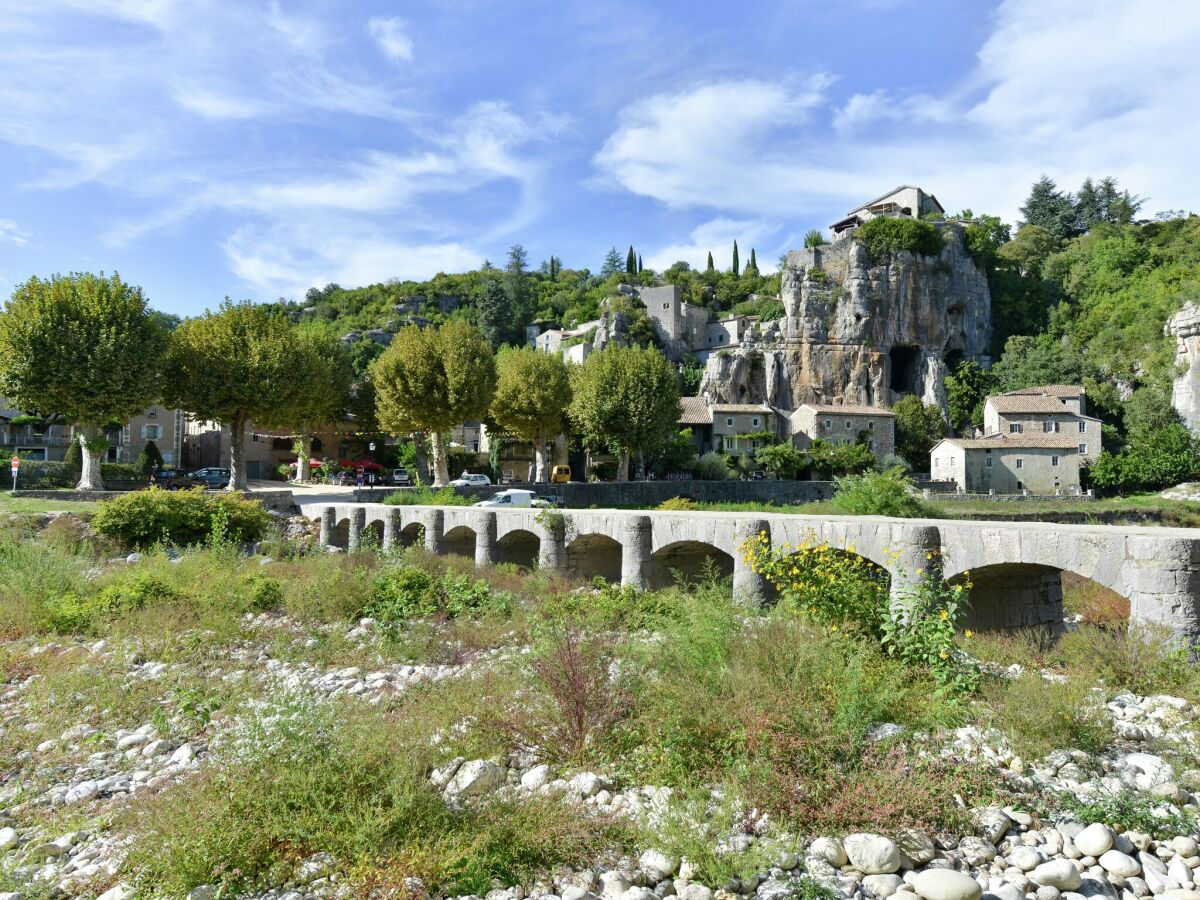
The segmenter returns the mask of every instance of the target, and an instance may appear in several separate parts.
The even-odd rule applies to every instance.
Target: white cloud
[[[383,282],[402,273],[405,278],[426,279],[440,272],[453,272],[478,267],[484,255],[455,241],[419,243],[380,235],[373,230],[359,227],[328,230],[317,221],[275,226],[265,230],[242,228],[225,241],[224,248],[235,274],[265,297],[282,296],[300,298],[309,287],[335,283],[351,286]]]
[[[175,100],[183,107],[208,118],[217,119],[246,119],[255,117],[263,112],[264,108],[258,103],[233,96],[220,93],[203,85],[176,89]]]
[[[18,225],[18,223],[10,219],[0,219],[0,243],[8,243],[20,247],[26,247],[29,243],[29,236],[27,232]]]
[[[702,270],[706,268],[708,253],[712,253],[715,267],[724,271],[732,265],[732,246],[734,241],[738,241],[740,262],[743,266],[749,261],[751,248],[761,249],[771,242],[778,229],[763,220],[741,220],[719,217],[698,225],[690,233],[686,242],[669,244],[647,253],[644,258],[645,266],[660,272],[679,261],[687,262],[692,268]],[[764,274],[775,271],[776,261],[773,255],[765,253],[757,256],[758,269]]]
[[[395,61],[413,62],[413,43],[411,39],[405,32],[406,25],[404,21],[395,17],[376,17],[370,19],[368,23],[368,30],[386,56]]]
[[[851,206],[903,182],[922,183],[950,207],[993,212],[1013,220],[1031,182],[1045,171],[1072,189],[1086,176],[1114,175],[1161,206],[1185,206],[1200,193],[1200,173],[1192,163],[1200,138],[1200,119],[1188,114],[1190,99],[1200,95],[1200,70],[1193,51],[1200,38],[1200,4],[1179,0],[1131,4],[1116,0],[1005,0],[994,14],[992,31],[980,46],[975,69],[952,77],[957,85],[939,96],[880,88],[832,99],[827,76],[799,95],[789,81],[725,81],[656,94],[632,105],[593,160],[603,182],[676,208],[708,208],[724,214],[794,220],[819,211]]]

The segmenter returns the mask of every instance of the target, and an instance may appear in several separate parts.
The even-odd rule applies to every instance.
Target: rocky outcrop
[[[991,336],[990,297],[986,277],[967,252],[959,225],[944,226],[945,247],[938,256],[918,256],[904,250],[886,258],[872,259],[863,245],[848,235],[831,245],[789,253],[782,277],[782,297],[787,314],[777,336],[710,356],[700,392],[717,402],[768,402],[787,410],[806,402],[861,404],[889,406],[903,394],[916,393],[928,404],[946,409],[944,378],[960,358],[986,362]]]
[[[1189,301],[1181,310],[1169,319],[1165,327],[1166,334],[1176,339],[1176,365],[1180,372],[1174,382],[1172,393],[1172,404],[1186,425],[1194,432],[1200,432],[1200,307]]]

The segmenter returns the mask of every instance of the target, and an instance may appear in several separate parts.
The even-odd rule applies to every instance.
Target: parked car
[[[201,480],[211,488],[220,488],[224,487],[229,483],[231,476],[231,471],[227,468],[211,467],[201,468],[190,473],[191,477]]]
[[[207,489],[211,485],[205,480],[183,470],[170,468],[158,469],[154,474],[154,483],[162,489],[171,490],[190,489],[198,487]]]
[[[516,508],[526,508],[535,505],[536,495],[533,491],[522,489],[507,489],[474,504],[476,507],[491,508],[497,507]]]
[[[570,465],[554,465],[551,471],[550,482],[555,484],[564,483],[570,483],[572,476]]]
[[[464,472],[460,477],[449,482],[449,485],[453,487],[465,487],[490,486],[492,483],[489,477],[484,474],[475,474]]]
[[[411,486],[413,482],[407,468],[399,467],[393,469],[385,478],[386,483],[392,486]]]

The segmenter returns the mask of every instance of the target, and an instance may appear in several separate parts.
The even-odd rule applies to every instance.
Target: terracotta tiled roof
[[[1023,394],[1021,395],[1001,395],[989,397],[986,402],[992,405],[999,413],[1021,413],[1072,414],[1072,410],[1056,397],[1044,394],[1032,395]]]
[[[947,438],[942,441],[966,449],[992,449],[996,450],[1025,449],[1045,449],[1078,450],[1078,439],[1067,435],[1058,434],[1026,435],[999,434],[980,438]]]
[[[711,409],[713,413],[764,413],[773,411],[767,404],[712,404]]]
[[[680,401],[681,407],[680,424],[689,425],[700,425],[711,424],[712,420],[710,409],[704,397],[682,397]]]
[[[894,413],[890,410],[872,406],[850,405],[812,404],[801,404],[801,408],[807,408],[812,409],[821,414],[871,416],[894,417]]]
[[[1076,397],[1085,395],[1085,390],[1082,386],[1074,385],[1059,385],[1055,384],[1031,387],[1005,393],[999,396],[1026,396],[1043,394],[1056,397]]]

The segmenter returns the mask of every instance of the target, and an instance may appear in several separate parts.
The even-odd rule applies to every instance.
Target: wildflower
[[[969,629],[964,630],[964,635],[966,638],[970,638],[974,636],[974,632]]]
[[[939,653],[939,658],[944,660],[948,658],[948,653],[944,650]]]
[[[949,617],[949,613],[945,610],[940,610],[939,616],[941,620],[947,620]]]

